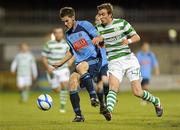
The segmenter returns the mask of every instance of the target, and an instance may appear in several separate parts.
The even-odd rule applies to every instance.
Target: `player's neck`
[[[108,18],[107,24],[104,26],[107,26],[112,25],[113,19],[111,17],[109,20]]]
[[[61,40],[62,39],[58,40],[60,39],[56,39],[57,42],[60,42]]]
[[[75,29],[77,25],[76,23],[78,22],[75,20],[74,19],[74,23],[72,29],[72,30],[76,30]]]
[[[62,40],[57,40],[55,41],[60,42]]]

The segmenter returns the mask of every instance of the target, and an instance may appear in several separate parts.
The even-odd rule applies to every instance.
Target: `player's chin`
[[[105,20],[101,20],[102,25],[103,24],[106,24],[106,21]]]
[[[64,26],[68,29],[70,28],[66,25]]]
[[[67,30],[68,29],[71,29],[73,27],[71,26],[66,25]]]

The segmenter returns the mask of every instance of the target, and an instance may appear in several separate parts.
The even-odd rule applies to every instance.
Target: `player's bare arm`
[[[71,67],[75,61],[75,56],[71,56],[73,57],[69,59],[68,62],[68,67]]]
[[[48,60],[48,58],[44,56],[42,56],[42,62],[45,68],[48,72],[50,74],[53,72],[54,68],[53,67],[49,67]]]
[[[72,55],[70,51],[69,50],[66,54],[66,55],[61,61],[54,64],[52,66],[56,68],[60,67],[70,59],[71,59],[73,55]]]
[[[139,40],[140,42],[140,36],[138,34],[134,34],[134,35],[127,39],[124,39],[122,42],[123,45],[125,45],[138,42]]]

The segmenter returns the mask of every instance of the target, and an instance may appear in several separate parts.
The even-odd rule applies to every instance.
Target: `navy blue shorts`
[[[141,85],[142,87],[149,84],[149,79],[145,78],[143,78],[141,82]]]
[[[98,73],[97,77],[94,78],[94,82],[98,83],[98,82],[102,80],[102,76],[107,76],[108,67],[107,63],[106,65],[102,66],[99,73]]]
[[[102,59],[101,58],[96,58],[96,59],[94,59],[94,61],[95,61],[94,63],[90,62],[93,61],[93,60],[87,61],[89,65],[89,70],[88,71],[93,79],[94,78],[97,77],[101,70]],[[95,63],[95,62],[97,62]]]
[[[86,61],[87,63],[88,61],[89,67],[88,72],[92,78],[93,79],[97,78],[99,73],[100,73],[101,70],[102,60],[101,58],[91,58]],[[82,88],[86,85],[83,85],[81,82],[80,84],[81,89]]]

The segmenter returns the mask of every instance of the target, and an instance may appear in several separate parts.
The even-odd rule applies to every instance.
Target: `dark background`
[[[76,9],[83,9],[94,8],[98,5],[105,2],[110,2],[115,5],[118,5],[124,8],[131,9],[129,8],[136,9],[150,9],[148,8],[156,9],[160,9],[158,8],[165,9],[176,9],[180,8],[180,4],[179,4],[178,0],[95,0],[97,1],[89,0],[1,0],[0,3],[1,6],[5,8],[10,10],[15,9],[51,9],[55,10],[60,8],[64,6],[72,6]]]

